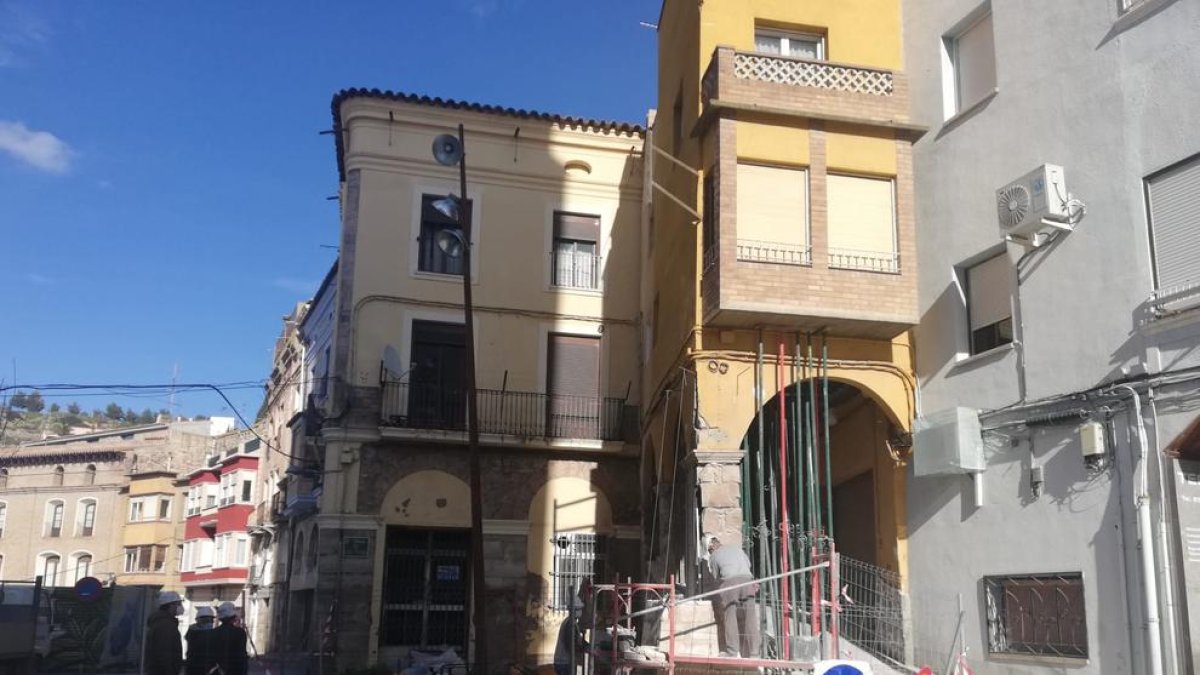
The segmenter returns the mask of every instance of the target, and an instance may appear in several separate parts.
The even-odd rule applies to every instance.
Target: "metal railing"
[[[840,581],[842,585],[841,610],[839,621],[840,635],[874,656],[889,662],[899,662],[904,660],[904,627],[903,614],[904,606],[899,575],[893,571],[844,556],[839,556]]]
[[[602,257],[594,254],[572,251],[551,251],[551,284],[556,287],[595,290],[600,288],[601,268]]]
[[[869,271],[895,274],[900,272],[900,258],[898,253],[894,252],[866,251],[849,249],[838,249],[830,248],[828,258],[829,268]]]
[[[626,401],[620,398],[603,398],[502,390],[478,389],[479,433],[524,437],[600,440],[622,440],[625,425]],[[466,395],[465,390],[404,382],[386,381],[382,384],[381,422],[384,426],[451,431],[466,431]]]
[[[739,261],[760,262],[790,265],[808,266],[812,264],[811,249],[809,245],[767,241],[738,239],[736,249],[736,256]]]

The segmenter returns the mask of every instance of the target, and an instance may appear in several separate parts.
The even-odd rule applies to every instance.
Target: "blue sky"
[[[656,35],[638,21],[656,22],[659,0],[616,0],[596,4],[566,0],[416,0],[324,2],[62,2],[55,0],[0,0],[0,279],[6,292],[0,304],[0,378],[11,384],[14,359],[18,382],[169,383],[176,363],[182,382],[220,383],[263,379],[269,371],[272,345],[292,304],[311,296],[333,260],[338,234],[336,169],[331,136],[317,134],[330,126],[330,96],[346,86],[376,87],[576,115],[641,122],[654,100]],[[111,399],[137,409],[164,407],[164,398],[125,398],[106,395],[49,398],[98,408]],[[189,394],[178,398],[180,414],[231,414],[214,394]],[[229,392],[243,415],[253,416],[262,392],[252,388]]]

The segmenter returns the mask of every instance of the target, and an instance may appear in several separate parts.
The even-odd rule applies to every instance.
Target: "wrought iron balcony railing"
[[[600,289],[601,267],[601,257],[590,253],[571,251],[551,251],[551,261],[552,285],[556,287],[595,290]]]
[[[500,390],[479,389],[477,393],[480,433],[522,437],[591,440],[622,440],[625,435],[626,400],[619,398],[605,398]],[[386,426],[447,431],[466,431],[466,393],[461,389],[386,380],[382,385],[381,423]]]
[[[832,268],[878,272],[896,274],[900,272],[900,261],[898,253],[830,248],[828,266]]]
[[[779,242],[738,239],[736,252],[738,261],[744,261],[806,266],[812,264],[811,247],[807,245],[783,243]]]

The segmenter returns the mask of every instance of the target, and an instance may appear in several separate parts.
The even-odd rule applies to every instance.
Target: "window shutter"
[[[549,341],[548,389],[551,394],[599,397],[599,338],[554,334],[550,334]]]
[[[738,164],[737,173],[736,226],[738,240],[771,242],[803,246],[809,244],[807,191],[808,179],[806,170],[764,166],[751,164]]]
[[[885,254],[889,256],[896,252],[892,180],[833,175],[827,175],[828,245],[831,251],[838,250]]]
[[[600,233],[600,220],[599,216],[561,212],[555,211],[554,216],[554,238],[559,239],[568,239],[581,241],[598,242]]]
[[[993,91],[996,85],[994,42],[992,20],[992,15],[989,13],[958,36],[955,42],[954,69],[957,87],[957,111],[962,111],[982,99]]]
[[[994,324],[1010,317],[1011,313],[1010,293],[1012,271],[1006,254],[1002,254],[968,268],[968,309],[972,334],[977,329]]]
[[[1200,157],[1184,165],[1170,170],[1150,180],[1148,186],[1157,289],[1166,290],[1200,282]]]

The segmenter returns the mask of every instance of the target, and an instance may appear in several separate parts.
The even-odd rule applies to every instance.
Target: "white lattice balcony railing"
[[[733,66],[734,74],[737,78],[797,86],[810,87],[883,96],[892,96],[896,87],[892,71],[835,64],[783,56],[743,52],[736,52],[734,56]]]
[[[744,261],[806,266],[812,264],[811,247],[807,245],[793,244],[778,242],[737,239],[736,256],[738,261]]]
[[[828,266],[832,268],[889,273],[900,273],[899,253],[892,252],[867,251],[831,248],[828,255]]]

